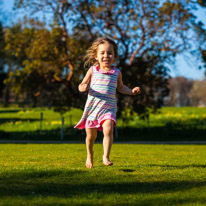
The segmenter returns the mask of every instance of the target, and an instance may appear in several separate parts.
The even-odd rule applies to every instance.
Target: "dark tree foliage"
[[[10,75],[10,80],[16,88],[19,88],[18,92],[24,91],[32,94],[32,96],[40,101],[46,101],[59,110],[64,111],[72,106],[83,107],[84,103],[83,98],[77,91],[77,87],[86,71],[83,68],[83,57],[86,50],[93,40],[99,36],[107,36],[115,40],[118,45],[119,59],[116,66],[121,70],[125,84],[130,87],[141,85],[142,91],[142,95],[134,97],[119,95],[118,108],[118,116],[123,115],[123,111],[127,108],[132,113],[146,114],[141,117],[148,117],[148,108],[152,108],[154,111],[162,105],[164,97],[168,95],[168,89],[169,71],[165,63],[172,63],[176,54],[186,51],[198,53],[199,49],[205,49],[202,43],[204,39],[203,34],[205,31],[204,25],[196,21],[193,11],[197,5],[205,6],[205,1],[199,1],[185,0],[179,1],[175,0],[171,1],[167,0],[160,1],[140,0],[136,1],[132,0],[105,0],[101,1],[93,0],[44,0],[40,1],[30,0],[15,0],[15,6],[19,9],[27,9],[37,17],[39,12],[45,14],[52,14],[52,21],[48,18],[44,19],[45,24],[38,24],[34,21],[30,20],[30,26],[22,28],[18,38],[13,38],[12,34],[6,43],[11,47],[6,46],[9,52],[20,61],[18,71]],[[32,78],[39,81],[32,82]]]
[[[54,106],[55,109],[63,113],[71,107],[77,105],[81,99],[76,87],[77,82],[81,81],[79,76],[73,74],[72,81],[68,80],[68,69],[65,65],[64,44],[62,41],[62,36],[63,30],[59,27],[55,27],[50,30],[43,27],[22,27],[20,24],[12,28],[7,32],[6,39],[7,47],[6,45],[6,50],[9,56],[16,59],[16,63],[17,69],[10,73],[7,82],[13,85],[12,90],[16,93],[27,93],[27,100],[31,100],[33,102],[33,106],[42,105]],[[68,40],[69,51],[73,54],[69,58],[73,57],[72,61],[76,62],[74,65],[78,62],[81,54],[79,53],[75,55],[76,47],[80,48],[80,43],[85,44],[84,40],[79,38],[78,41],[74,37],[70,36]]]
[[[192,52],[192,47],[196,52],[199,48],[200,42],[204,42],[201,37],[205,30],[201,23],[197,23],[192,11],[198,4],[198,2],[188,1],[155,1],[143,0],[135,1],[131,0],[125,1],[109,1],[81,0],[76,6],[76,11],[79,7],[79,24],[74,28],[78,35],[80,31],[87,32],[91,39],[94,39],[94,34],[101,36],[109,36],[115,40],[119,46],[119,57],[118,66],[123,74],[123,79],[125,84],[130,87],[137,85],[142,86],[142,95],[139,97],[132,97],[120,95],[118,106],[118,115],[121,116],[124,109],[128,108],[130,113],[138,112],[140,114],[144,114],[143,117],[148,117],[148,108],[153,108],[153,111],[162,106],[164,97],[168,95],[169,91],[168,87],[169,71],[164,63],[171,63],[176,54],[186,51]],[[204,2],[199,2],[202,6]],[[194,46],[194,38],[196,41]],[[135,115],[129,115],[132,117]]]
[[[4,51],[5,44],[4,35],[3,28],[1,22],[0,23],[0,72],[4,71],[3,70],[4,60],[5,56]]]
[[[3,28],[1,22],[0,23],[0,99],[2,96],[2,92],[5,86],[3,83],[4,79],[6,79],[7,75],[4,71],[5,57],[6,59],[5,50],[4,52],[5,42]]]

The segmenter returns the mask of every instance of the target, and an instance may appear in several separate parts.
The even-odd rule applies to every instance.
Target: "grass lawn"
[[[136,205],[156,205],[172,206],[177,205],[206,205],[206,145],[143,145],[121,144],[114,144],[112,150],[111,159],[115,164],[111,167],[107,167],[102,164],[102,144],[96,144],[94,150],[94,169],[87,169],[85,166],[86,152],[84,144],[0,144],[0,205],[10,206],[11,205],[55,205]]]

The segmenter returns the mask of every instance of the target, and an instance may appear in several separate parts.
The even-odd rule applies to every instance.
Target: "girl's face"
[[[110,69],[112,62],[113,64],[114,58],[114,50],[113,45],[108,43],[108,42],[103,43],[105,44],[100,44],[97,49],[97,53],[95,57],[95,58],[99,63],[101,69]]]

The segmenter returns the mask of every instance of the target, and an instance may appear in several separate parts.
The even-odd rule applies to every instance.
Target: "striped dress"
[[[105,120],[109,119],[113,120],[114,124],[115,127],[116,123],[116,116],[117,108],[116,97],[117,79],[120,71],[116,68],[113,65],[111,70],[109,71],[104,71],[100,70],[99,65],[95,66],[92,66],[92,74],[88,96],[83,114],[81,119],[78,123],[74,128],[80,129],[89,128],[96,128],[100,131],[103,131],[102,124]]]

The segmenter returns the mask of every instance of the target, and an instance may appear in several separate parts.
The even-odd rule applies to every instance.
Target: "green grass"
[[[40,114],[43,113],[43,116],[42,129],[50,130],[60,128],[61,126],[61,117],[60,113],[56,112],[55,113],[52,109],[42,108],[26,108],[28,109],[22,108],[0,108],[0,125],[1,123],[0,129],[2,129],[6,132],[8,132],[17,131],[15,132],[22,131],[26,132],[29,131],[35,131],[40,129]],[[81,116],[82,112],[82,111],[78,109],[72,108],[73,109],[64,114],[65,122],[66,126],[71,126],[75,123],[77,123]]]
[[[0,129],[3,129],[5,132],[10,131],[34,131],[40,129],[40,113],[43,112],[43,128],[49,130],[59,128],[61,127],[61,116],[59,113],[55,112],[51,109],[43,108],[0,108],[0,122],[1,124]],[[172,125],[177,124],[181,125],[196,124],[206,124],[206,108],[188,107],[177,108],[173,107],[163,107],[158,114],[150,114],[150,127],[164,126],[168,124]],[[82,110],[73,108],[64,114],[65,122],[65,126],[74,126],[80,119],[82,114]],[[140,120],[138,115],[135,116],[133,122],[132,120],[127,124],[122,121],[122,119],[118,119],[118,126],[122,127],[123,126],[129,126],[138,128],[147,127],[147,121]]]
[[[86,169],[85,164],[86,152],[84,144],[3,144],[0,147],[0,204],[5,206],[14,205],[80,205],[148,205],[182,205],[206,205],[206,175],[205,171],[206,165],[206,145],[142,145],[114,144],[112,150],[111,159],[115,164],[111,167],[107,167],[102,164],[102,144],[96,144],[94,149],[95,153],[93,169]]]
[[[118,141],[138,140],[145,141],[143,140],[158,141],[199,140],[206,140],[206,108],[184,107],[185,108],[163,107],[158,114],[151,114],[149,124],[145,121],[140,119],[138,115],[134,116],[134,120],[129,121],[129,123],[122,122],[122,119],[118,119],[117,122],[119,133]],[[0,139],[23,140],[60,140],[61,120],[61,115],[51,109],[43,108],[38,108],[34,109],[28,108],[21,108],[15,107],[13,108],[0,108]],[[65,130],[65,140],[78,140],[84,141],[85,132],[72,128],[80,119],[83,112],[79,109],[72,108],[71,110],[64,114],[65,122],[64,128]],[[40,131],[40,113],[43,113],[42,129]]]
[[[206,127],[206,108],[194,107],[162,107],[160,111],[156,114],[150,114],[150,118],[149,123],[150,127],[164,127],[165,125],[176,126],[174,125],[185,126],[195,125],[197,124],[201,126]],[[134,121],[130,121],[128,125],[128,126],[139,127],[137,128],[147,127],[147,121],[140,120],[138,116],[134,117]],[[119,121],[120,125],[124,125],[124,124],[121,120]]]

